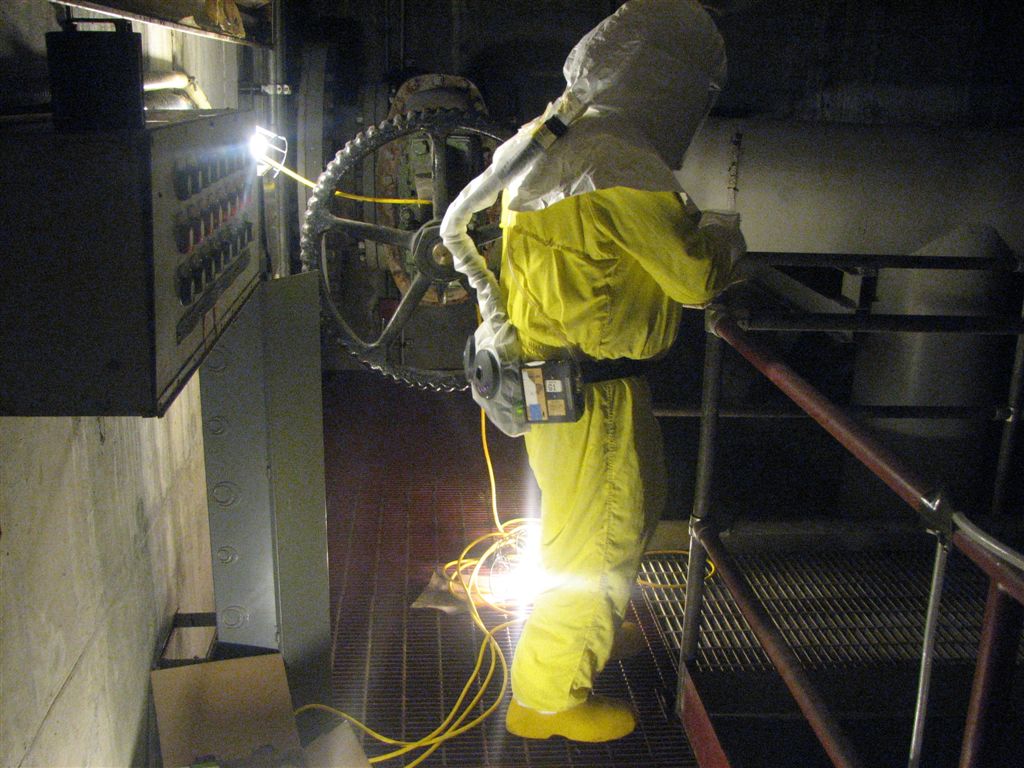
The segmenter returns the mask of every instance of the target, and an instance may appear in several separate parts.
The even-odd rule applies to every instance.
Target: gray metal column
[[[712,316],[706,319],[707,328],[703,380],[701,425],[694,504],[690,522],[690,536],[680,661],[680,668],[696,657],[699,641],[700,619],[703,602],[705,549],[694,530],[695,524],[708,518],[717,444],[718,418],[721,396],[721,384],[724,343],[712,330]],[[705,311],[710,314],[718,311],[714,306]]]
[[[328,698],[330,629],[323,457],[318,281],[315,272],[274,280],[261,285],[211,352],[200,370],[210,528],[219,642],[282,651],[295,705]]]
[[[949,546],[947,539],[939,534],[937,540],[928,605],[923,634],[921,662],[908,768],[918,768],[922,757],[932,671],[935,653],[935,644],[941,607],[942,590],[947,567]]]

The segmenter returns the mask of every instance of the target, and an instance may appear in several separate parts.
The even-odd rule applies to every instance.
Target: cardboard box
[[[176,768],[211,759],[220,763],[250,760],[257,754],[266,756],[271,749],[281,756],[289,754],[302,755],[284,665],[280,654],[264,655],[197,664],[153,671],[151,675],[163,765]]]
[[[370,768],[370,764],[351,726],[346,722],[341,722],[331,730],[324,733],[307,746],[304,751],[305,768]]]
[[[310,768],[370,768],[368,760],[351,728],[343,721],[302,749],[292,709],[292,702],[282,657],[275,653],[264,655],[155,670],[151,674],[162,758],[165,768],[180,768],[204,761],[213,761],[220,765],[238,764],[255,765],[292,765]]]

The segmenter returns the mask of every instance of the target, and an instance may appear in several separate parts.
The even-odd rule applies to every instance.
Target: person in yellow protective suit
[[[585,414],[575,423],[535,425],[524,437],[531,467],[541,490],[541,557],[550,585],[536,600],[515,651],[507,729],[515,735],[534,739],[558,735],[587,743],[620,738],[635,729],[635,717],[628,703],[592,696],[593,680],[610,658],[623,622],[643,548],[666,499],[661,439],[646,379],[632,374],[638,362],[663,354],[673,343],[684,305],[703,306],[729,282],[740,233],[728,219],[706,219],[682,192],[672,173],[724,78],[724,55],[717,30],[703,9],[687,0],[632,0],[575,46],[565,66],[567,82],[588,88],[589,110],[504,199],[501,282],[510,321],[518,333],[524,361],[572,357],[597,374],[584,386]]]

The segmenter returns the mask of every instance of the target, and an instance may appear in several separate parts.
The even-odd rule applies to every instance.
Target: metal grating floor
[[[802,663],[809,669],[836,668],[883,662],[911,662],[919,659],[932,565],[930,552],[803,553],[740,555],[735,557],[750,585]],[[771,669],[771,665],[727,591],[714,576],[707,583],[698,660],[699,669],[736,671]],[[936,661],[971,663],[976,656],[987,583],[981,573],[954,554],[945,582],[936,648]],[[644,595],[665,645],[677,653],[682,641],[683,589],[645,589]],[[659,556],[644,563],[641,576],[653,583],[685,585],[686,556]]]
[[[389,736],[406,739],[423,737],[441,723],[472,671],[481,636],[466,616],[410,608],[436,566],[456,557],[465,544],[490,529],[489,488],[479,442],[479,412],[468,397],[412,391],[366,373],[329,375],[324,382],[324,417],[333,631],[332,665],[333,705]],[[558,739],[536,742],[514,738],[503,730],[507,693],[499,710],[480,726],[450,741],[421,764],[427,766],[578,766],[656,766],[683,768],[697,765],[673,708],[676,684],[675,651],[667,648],[643,600],[635,600],[635,617],[648,638],[648,649],[634,658],[609,665],[597,681],[597,692],[631,700],[640,714],[639,727],[630,737],[605,745],[581,745]],[[490,437],[502,517],[517,517],[529,510],[537,491],[528,474],[521,444],[498,436]],[[516,639],[515,631],[504,631],[500,641],[509,659]],[[367,738],[363,746],[370,757],[386,751]],[[420,753],[414,752],[383,765],[407,765]]]

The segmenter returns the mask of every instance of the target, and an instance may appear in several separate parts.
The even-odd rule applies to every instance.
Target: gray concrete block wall
[[[176,611],[209,611],[213,604],[198,376],[193,379],[162,419],[120,418],[0,418],[0,766],[113,766],[149,763],[150,719],[149,673]]]

